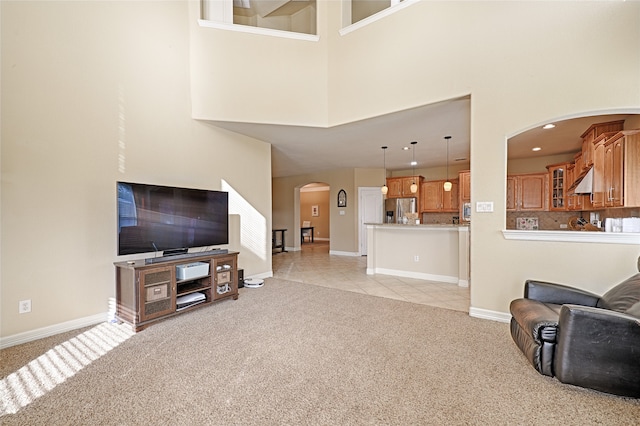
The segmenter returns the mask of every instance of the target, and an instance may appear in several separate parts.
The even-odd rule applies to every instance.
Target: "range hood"
[[[593,168],[591,168],[586,172],[579,176],[568,190],[570,193],[581,194],[591,194],[593,189]]]

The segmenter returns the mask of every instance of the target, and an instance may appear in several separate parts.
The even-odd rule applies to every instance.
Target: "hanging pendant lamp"
[[[384,182],[382,188],[381,186],[381,191],[384,196],[388,193],[388,188],[386,184],[386,152],[387,146],[382,146],[383,154],[384,178]]]
[[[449,147],[449,141],[451,138],[451,136],[445,136],[444,138],[446,142],[447,147],[446,162],[446,180],[443,185],[444,191],[448,192],[451,191],[452,187],[452,183],[449,181],[448,176],[448,167]]]
[[[416,163],[415,158],[415,146],[417,143],[417,141],[413,141],[412,140],[411,145],[413,145],[413,155],[412,168],[413,172],[412,173],[413,177],[413,181],[411,185],[410,184],[410,189],[411,193],[416,193],[418,189],[418,185],[416,184],[415,167]]]

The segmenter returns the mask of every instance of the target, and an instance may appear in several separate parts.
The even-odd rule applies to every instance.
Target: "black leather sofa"
[[[622,396],[640,397],[640,273],[613,287],[602,296],[564,285],[532,280],[525,281],[524,297],[512,301],[510,305],[511,318],[510,329],[513,340],[538,372],[556,378],[561,382]],[[640,259],[637,265],[640,272]]]

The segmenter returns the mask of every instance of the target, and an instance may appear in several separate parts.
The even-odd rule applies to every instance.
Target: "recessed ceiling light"
[[[417,161],[411,161],[410,165],[413,166],[417,165]]]
[[[537,152],[537,151],[541,151],[542,148],[540,147],[536,147],[532,148],[532,151]]]
[[[409,147],[406,146],[402,148],[402,150],[406,150],[404,151],[409,150]]]
[[[551,123],[545,125],[544,124],[543,129],[551,129],[555,127],[555,125]]]

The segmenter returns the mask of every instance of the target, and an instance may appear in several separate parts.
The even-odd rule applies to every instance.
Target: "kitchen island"
[[[457,284],[462,287],[468,287],[470,274],[469,261],[469,225],[427,225],[417,224],[413,225],[397,224],[367,224],[367,275],[384,274]]]

